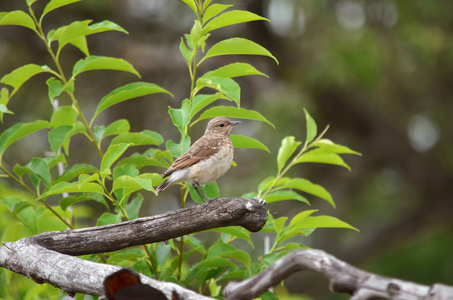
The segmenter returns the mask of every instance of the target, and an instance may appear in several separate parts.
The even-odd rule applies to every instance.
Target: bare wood
[[[241,226],[253,232],[259,231],[264,226],[267,216],[267,211],[262,201],[240,198],[218,198],[202,205],[196,205],[156,216],[141,218],[116,224],[80,229],[55,232],[47,232],[30,238],[33,242],[46,248],[60,253],[72,255],[80,255],[110,252],[133,246],[164,241],[191,233],[220,227],[233,226]]]
[[[0,247],[0,266],[4,267],[12,271],[26,276],[39,283],[48,283],[61,289],[71,295],[78,293],[82,293],[97,296],[103,296],[103,280],[112,273],[120,269],[120,267],[92,262],[75,257],[49,250],[33,243],[32,239],[22,239],[16,242],[9,242]],[[179,294],[180,299],[189,300],[213,300],[213,298],[203,296],[173,283],[167,282],[161,282],[140,274],[142,283],[147,284],[161,291],[170,299],[173,291]]]
[[[437,299],[453,299],[453,287],[437,284],[431,287],[397,279],[381,276],[363,271],[352,266],[342,261],[331,255],[319,250],[311,250],[301,249],[292,252],[278,260],[272,265],[261,273],[247,280],[237,283],[230,282],[227,286],[224,293],[226,299],[243,300],[253,299],[257,297],[286,278],[293,273],[298,271],[309,270],[319,273],[327,277],[330,281],[330,289],[335,292],[342,293],[348,293],[352,295],[351,299],[362,299],[381,298],[398,300]]]

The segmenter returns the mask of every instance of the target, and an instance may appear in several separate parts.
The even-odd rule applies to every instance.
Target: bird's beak
[[[232,121],[231,126],[234,126],[241,123],[241,121]]]

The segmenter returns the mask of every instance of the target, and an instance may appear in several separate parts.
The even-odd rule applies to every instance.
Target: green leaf
[[[112,190],[114,191],[118,189],[124,189],[125,191],[122,195],[127,195],[134,192],[138,190],[144,189],[148,191],[154,191],[150,177],[148,174],[144,174],[134,177],[124,175],[119,177],[114,180]]]
[[[348,154],[352,154],[361,156],[362,154],[347,147],[342,145],[333,143],[331,140],[327,139],[320,139],[316,144],[315,146],[318,147],[327,153]]]
[[[335,208],[335,204],[330,193],[321,186],[313,183],[308,180],[300,178],[296,178],[296,179],[287,180],[283,186],[289,188],[294,188],[315,196],[325,200],[330,203]]]
[[[263,256],[262,261],[264,265],[265,266],[267,267],[271,265],[280,258],[284,256],[287,253],[281,252],[279,253],[270,253]]]
[[[106,136],[118,135],[129,132],[130,128],[130,126],[129,122],[125,119],[120,119],[108,125],[107,127],[103,126],[95,126],[94,131],[95,138],[97,142],[101,142],[103,138],[108,137]]]
[[[102,214],[98,219],[96,226],[101,226],[105,225],[114,224],[121,222],[121,215],[120,213],[114,214],[107,212],[106,212]]]
[[[254,246],[250,236],[251,235],[249,231],[242,227],[238,226],[228,226],[230,227],[226,227],[216,228],[208,230],[209,231],[223,233],[227,234],[243,239],[249,243],[253,248]]]
[[[115,89],[107,95],[103,97],[98,105],[95,113],[91,122],[103,111],[109,107],[127,100],[147,95],[158,93],[164,93],[168,94],[172,96],[172,94],[155,84],[148,83],[144,82],[134,82]]]
[[[217,93],[213,94],[199,94],[194,97],[191,103],[190,112],[190,119],[191,119],[200,111],[210,104],[217,100],[226,98],[225,97],[225,96],[220,93]]]
[[[212,57],[223,55],[258,55],[267,56],[275,60],[278,65],[278,61],[268,50],[254,42],[243,38],[232,38],[230,39],[222,40],[211,47],[207,52],[203,59],[199,63],[199,64],[206,59]]]
[[[9,90],[5,87],[1,89],[0,94],[0,122],[3,122],[3,119],[4,113],[13,114],[13,112],[8,109],[7,106],[10,99],[9,92]]]
[[[210,198],[214,198],[219,197],[220,194],[218,186],[216,182],[215,181],[205,185],[203,188],[206,193]],[[188,186],[192,200],[196,203],[202,203],[205,201],[201,199],[199,195],[195,190],[192,185]]]
[[[186,134],[186,127],[189,123],[191,118],[190,117],[190,102],[188,99],[184,99],[181,105],[181,109],[177,109],[175,108],[169,107],[168,112],[172,120],[173,124],[177,127],[180,132],[181,136],[187,135]]]
[[[237,62],[227,65],[223,66],[215,70],[206,73],[201,77],[207,77],[205,78],[214,77],[233,78],[242,76],[255,75],[261,75],[267,77],[267,75],[259,71],[251,65],[246,63]]]
[[[351,171],[351,169],[349,165],[344,162],[344,161],[338,154],[334,153],[321,153],[324,151],[316,151],[320,149],[315,149],[313,150],[303,154],[302,156],[297,159],[295,163],[320,163],[341,166]]]
[[[103,194],[104,192],[103,188],[98,184],[96,183],[86,183],[81,186],[79,186],[77,182],[70,182],[72,183],[64,182],[60,182],[50,187],[46,192],[41,195],[38,199],[42,199],[47,197],[51,195],[67,193],[73,193],[90,192],[94,193]]]
[[[206,24],[209,20],[223,11],[228,8],[234,6],[232,5],[216,4],[212,4],[206,9],[203,15],[203,23]]]
[[[301,229],[304,228],[341,228],[352,229],[358,231],[358,229],[334,217],[330,216],[310,216],[297,223],[297,228]]]
[[[204,78],[202,77],[197,80],[196,85],[196,89],[200,90],[206,87],[210,88],[225,95],[227,99],[231,99],[236,103],[239,108],[240,104],[240,86],[233,80],[229,78],[214,77]]]
[[[54,185],[59,182],[66,181],[68,181],[74,178],[79,176],[81,174],[98,172],[99,170],[95,167],[91,165],[87,164],[75,164],[70,168],[65,171],[62,175],[53,182],[51,183]]]
[[[134,219],[138,218],[138,214],[140,209],[143,202],[143,197],[141,194],[137,194],[137,195],[130,203],[126,205],[126,210],[127,214],[130,219]]]
[[[294,137],[292,136],[286,136],[282,141],[281,146],[278,151],[277,157],[277,161],[278,169],[280,172],[284,167],[289,159],[301,144],[301,142],[296,141]]]
[[[159,141],[163,141],[163,137],[158,140],[154,137],[157,135],[161,136],[158,133],[149,131],[150,130],[145,130],[139,133],[123,133],[114,138],[111,142],[111,146],[112,145],[124,143],[129,144],[136,146],[141,145],[160,145]]]
[[[238,108],[230,106],[217,106],[209,109],[202,113],[198,119],[192,123],[192,125],[202,120],[216,117],[221,116],[233,118],[251,119],[261,121],[269,124],[275,128],[275,126],[263,116],[259,113],[257,111],[244,109],[242,108]]]
[[[299,228],[298,225],[300,223],[312,214],[318,211],[316,210],[307,210],[299,213],[295,216],[293,218],[290,223],[288,227],[290,229]]]
[[[309,143],[316,137],[317,133],[317,126],[315,121],[310,115],[306,109],[304,107],[304,112],[306,120],[306,139],[305,143],[307,144]]]
[[[97,56],[91,56],[80,60],[74,65],[72,75],[73,78],[82,73],[87,71],[98,70],[115,70],[128,72],[140,77],[140,75],[131,64],[126,61],[122,59],[109,57]]]
[[[309,205],[310,205],[310,203],[306,198],[295,192],[290,190],[280,190],[267,194],[264,198],[264,199],[267,203],[271,203],[280,201],[285,200],[297,200],[301,202],[303,202]]]
[[[0,15],[0,26],[5,25],[16,25],[25,27],[30,29],[36,32],[36,27],[34,22],[32,18],[27,14],[23,11],[19,10],[14,10],[16,11],[6,12],[1,12]]]
[[[51,0],[45,7],[42,14],[41,19],[48,13],[56,9],[73,3],[81,1],[82,0]]]
[[[73,44],[75,46],[81,50],[85,55],[89,55],[85,36],[89,34],[88,26],[93,20],[85,20],[83,21],[76,21],[60,29],[61,31],[57,32],[55,37],[58,37],[58,43],[59,45],[58,50],[58,54],[62,49],[63,47],[69,43]]]
[[[184,58],[188,66],[191,67],[191,66],[193,59],[193,51],[187,47],[186,42],[185,44],[184,39],[181,39],[180,47],[180,51]]]
[[[68,133],[69,134],[73,128],[73,127],[69,125],[63,125],[49,131],[48,136],[49,143],[53,152],[58,154],[58,152],[61,147],[66,141],[68,137]]]
[[[15,91],[19,89],[25,82],[33,76],[45,72],[50,72],[50,68],[46,66],[41,66],[34,64],[27,64],[16,69],[10,73],[2,77],[0,81],[1,83],[9,85],[13,87]]]
[[[166,145],[166,147],[171,153],[174,157],[178,157],[180,156],[188,150],[190,146],[190,137],[186,135],[185,135],[181,137],[181,142],[178,144],[177,144],[171,140],[167,140]]]
[[[62,82],[54,77],[50,77],[46,82],[46,83],[48,86],[48,95],[51,105],[53,105],[53,103],[54,99],[60,95],[63,92],[64,86]]]
[[[203,35],[213,30],[231,25],[260,20],[269,21],[269,20],[256,14],[252,13],[248,11],[240,10],[233,10],[224,13],[217,17],[213,19],[205,26],[203,30]]]
[[[131,144],[116,144],[110,146],[104,155],[101,162],[101,166],[100,170],[103,171],[110,168],[115,161],[127,150],[130,145]]]
[[[51,127],[48,122],[42,120],[38,120],[31,123],[19,123],[4,131],[0,136],[0,159],[7,148],[12,144],[18,140],[28,135],[40,130]]]
[[[117,24],[113,22],[106,20],[101,22],[93,24],[89,26],[90,32],[90,34],[100,33],[101,32],[112,31],[112,30],[121,32],[127,34],[129,33],[123,28]]]
[[[46,186],[49,186],[51,181],[51,176],[49,168],[46,162],[41,158],[33,158],[29,164],[27,164],[27,167],[43,181]]]
[[[192,11],[194,11],[195,14],[198,15],[198,11],[197,6],[194,0],[182,0],[183,2],[187,4]]]
[[[78,117],[78,114],[76,110],[71,106],[62,106],[57,109],[57,110],[53,112],[50,122],[51,127],[54,128],[65,125],[68,125],[72,127],[76,121]]]
[[[270,153],[269,149],[262,143],[259,141],[253,138],[245,136],[231,134],[230,137],[232,141],[235,148],[249,148],[260,149]]]

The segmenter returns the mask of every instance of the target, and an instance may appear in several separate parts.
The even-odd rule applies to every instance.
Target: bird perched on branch
[[[172,184],[178,182],[186,182],[192,185],[202,199],[211,200],[201,186],[214,181],[227,172],[232,163],[234,150],[230,135],[234,126],[240,123],[240,121],[232,121],[224,117],[217,117],[209,121],[207,128],[203,136],[194,143],[187,152],[175,160],[171,167],[162,174],[162,178],[167,178],[163,183],[156,188],[156,194],[158,194]]]

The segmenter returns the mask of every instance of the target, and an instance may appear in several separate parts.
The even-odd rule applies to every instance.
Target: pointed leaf
[[[217,93],[213,94],[207,94],[209,95],[204,94],[200,94],[196,95],[192,101],[190,111],[190,119],[191,119],[200,111],[210,104],[217,100],[226,98],[225,97],[225,96],[220,93]]]
[[[53,104],[54,99],[60,95],[63,92],[64,86],[62,82],[54,77],[50,77],[46,82],[46,83],[48,86],[48,95],[51,105]]]
[[[72,126],[68,125],[63,125],[58,127],[57,127],[49,131],[48,136],[49,143],[53,152],[58,154],[58,152],[61,147],[66,141],[68,137],[68,135],[73,128]]]
[[[16,25],[25,27],[30,29],[36,32],[36,27],[34,22],[32,18],[27,14],[24,11],[18,10],[14,11],[8,12],[1,12],[0,15],[0,26],[5,25]]]
[[[98,184],[96,183],[88,183],[84,184],[80,187],[77,182],[67,183],[69,182],[59,182],[50,188],[37,199],[42,199],[47,197],[51,195],[67,193],[93,192],[94,193],[103,194],[104,192],[103,188]]]
[[[78,75],[83,72],[94,70],[115,70],[128,72],[140,77],[140,75],[131,64],[126,61],[122,59],[109,57],[97,56],[91,56],[80,60],[75,64],[73,68],[72,77],[76,77]]]
[[[64,181],[68,181],[74,178],[79,176],[81,174],[89,173],[89,174],[100,171],[97,168],[91,165],[87,164],[78,164],[74,165],[65,171],[62,175],[53,182],[51,183],[54,185],[59,182]]]
[[[51,127],[48,122],[42,120],[38,120],[32,123],[19,123],[4,131],[0,136],[0,159],[7,148],[12,144],[18,140],[28,135],[40,130]]]
[[[305,179],[299,178],[295,178],[297,179],[292,179],[287,181],[283,186],[289,188],[294,188],[310,194],[318,197],[325,200],[330,203],[335,208],[335,204],[330,193],[321,186],[317,184],[315,184]]]
[[[278,65],[278,61],[268,50],[254,42],[243,38],[232,38],[230,39],[222,40],[211,47],[207,52],[204,58],[200,62],[200,63],[206,59],[212,57],[223,55],[260,55],[267,56],[275,60]]]
[[[182,0],[183,2],[187,4],[194,13],[198,15],[198,11],[197,6],[194,0]]]
[[[158,93],[166,93],[172,96],[172,94],[155,84],[148,83],[144,82],[136,82],[129,84],[125,85],[114,90],[107,95],[103,97],[98,105],[95,113],[93,117],[93,120],[103,111],[107,108],[118,103],[135,98],[147,95]]]
[[[243,76],[254,75],[261,75],[267,77],[267,75],[259,71],[254,67],[250,64],[237,62],[238,63],[234,63],[227,65],[223,66],[215,70],[208,72],[202,76],[206,78],[212,77],[216,77],[231,78]]]
[[[347,147],[342,145],[333,143],[331,140],[327,139],[320,139],[316,145],[316,146],[323,150],[326,153],[348,154],[353,154],[361,156],[362,154]]]
[[[231,134],[230,137],[232,141],[235,148],[251,148],[260,149],[270,153],[269,149],[262,143],[259,141],[253,138],[245,136]]]
[[[192,123],[192,125],[202,120],[215,117],[222,116],[226,117],[235,118],[249,119],[261,121],[269,124],[275,128],[275,126],[263,116],[259,113],[257,111],[244,109],[242,108],[238,108],[230,106],[216,106],[205,111],[201,115],[197,120]]]
[[[110,146],[107,151],[104,155],[102,159],[101,166],[100,170],[103,171],[110,168],[113,163],[125,152],[130,145],[131,144],[116,144]]]
[[[304,111],[306,120],[306,144],[310,143],[316,136],[317,134],[317,126],[315,121],[310,115],[306,109],[304,107]]]
[[[82,1],[80,0],[51,0],[46,6],[42,14],[41,19],[44,18],[42,17],[51,11],[52,11],[63,6],[64,6],[77,2]]]
[[[187,98],[182,101],[181,107],[182,108],[178,109],[170,107],[169,108],[168,112],[172,120],[173,124],[177,127],[180,132],[181,136],[187,135],[186,134],[186,126],[189,124],[190,120],[190,102]]]
[[[196,88],[200,90],[205,87],[211,88],[223,94],[228,98],[236,102],[237,106],[240,107],[240,86],[233,80],[229,78],[216,77],[202,78],[204,77],[198,79],[196,84]]]
[[[297,200],[305,203],[309,205],[310,205],[310,203],[306,198],[295,192],[290,190],[280,190],[267,194],[264,198],[264,199],[267,203],[271,203],[280,201],[285,200]]]
[[[343,228],[352,229],[358,231],[358,229],[334,217],[330,216],[311,216],[307,218],[306,218],[297,224],[298,229],[299,228]]]
[[[141,194],[137,194],[137,195],[131,202],[126,205],[126,210],[128,217],[132,220],[138,218],[138,215],[142,204],[144,199],[143,200],[143,196]]]
[[[205,27],[203,31],[204,34],[216,29],[228,26],[252,21],[256,21],[260,20],[269,21],[269,20],[256,14],[252,13],[248,11],[240,10],[233,10],[224,13],[217,17],[211,20]]]
[[[50,72],[50,68],[46,66],[41,66],[34,64],[28,64],[23,66],[16,69],[10,73],[6,75],[1,78],[0,82],[14,87],[14,90],[18,90],[25,82],[33,76],[45,72]]]
[[[209,6],[208,7],[203,15],[203,23],[206,24],[209,20],[223,11],[228,8],[233,6],[234,5],[230,5],[218,4],[216,3]]]
[[[316,151],[319,149],[314,149],[316,150],[313,150],[303,154],[302,156],[297,159],[295,163],[320,163],[341,166],[351,171],[351,169],[338,154],[334,153],[322,153],[322,151]]]
[[[133,132],[135,133],[125,133],[121,134],[116,137],[111,141],[111,145],[119,144],[124,143],[130,144],[135,146],[142,145],[160,145],[159,141],[155,139],[156,138],[152,135],[158,134],[157,133],[149,131],[150,130],[146,130],[139,133]]]
[[[286,164],[288,160],[293,154],[301,144],[301,142],[296,141],[294,137],[292,136],[286,136],[282,141],[281,146],[278,151],[277,157],[277,161],[278,169],[279,171],[283,169]]]
[[[41,179],[46,186],[49,186],[51,181],[51,176],[49,168],[46,162],[46,161],[41,158],[33,158],[29,164],[27,164],[27,167],[35,174]]]

